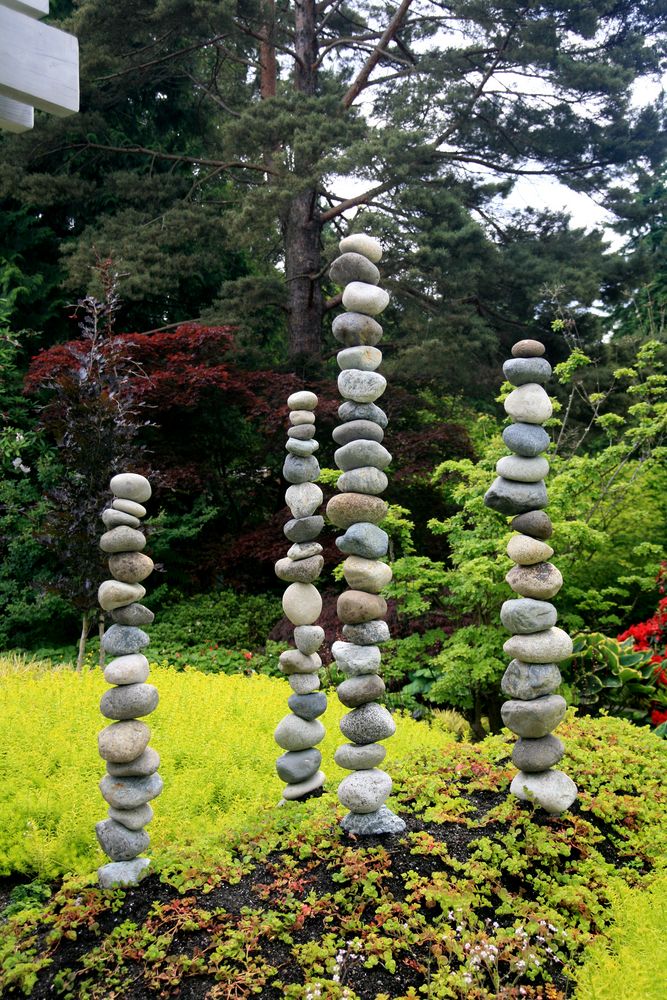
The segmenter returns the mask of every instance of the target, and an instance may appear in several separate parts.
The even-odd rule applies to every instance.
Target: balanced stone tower
[[[344,532],[335,542],[345,557],[343,572],[349,588],[338,599],[337,610],[345,640],[333,643],[332,652],[338,666],[347,679],[336,689],[340,700],[351,711],[340,721],[341,732],[350,741],[335,752],[336,763],[353,772],[341,781],[338,791],[339,801],[351,811],[341,820],[345,831],[358,835],[377,835],[403,832],[406,824],[384,804],[392,789],[391,777],[377,766],[385,759],[386,749],[380,742],[395,733],[395,722],[380,701],[386,688],[379,674],[381,661],[380,644],[390,639],[385,617],[387,606],[380,592],[392,579],[392,570],[383,560],[388,550],[388,534],[378,526],[387,513],[387,504],[379,497],[389,484],[384,469],[391,463],[391,455],[382,443],[388,421],[385,412],[374,402],[385,392],[386,380],[377,370],[383,357],[376,345],[384,332],[375,318],[386,308],[390,295],[378,286],[381,274],[376,266],[383,253],[378,241],[362,233],[342,239],[339,245],[341,254],[330,267],[330,278],[344,288],[342,301],[346,311],[333,321],[333,335],[344,347],[338,354],[338,389],[344,400],[338,411],[341,423],[333,432],[336,466],[343,471],[336,486],[341,493],[330,500],[326,510],[330,521]]]
[[[549,560],[554,551],[547,542],[553,531],[551,520],[543,509],[549,504],[544,480],[549,472],[548,460],[540,454],[549,447],[549,436],[542,426],[552,414],[552,404],[543,386],[551,374],[551,367],[544,357],[545,345],[533,340],[523,340],[514,345],[511,358],[502,366],[506,379],[515,387],[503,404],[513,423],[504,429],[503,440],[513,454],[501,458],[496,465],[498,476],[484,497],[485,505],[513,518],[509,526],[516,532],[507,545],[507,554],[515,564],[505,579],[519,598],[505,601],[500,614],[503,626],[513,635],[504,643],[504,652],[512,659],[501,681],[502,692],[509,698],[500,709],[505,725],[519,737],[511,758],[520,771],[513,779],[510,791],[521,800],[534,802],[548,812],[558,814],[570,807],[576,798],[577,786],[564,772],[553,768],[564,755],[564,744],[552,733],[566,713],[566,701],[555,692],[562,682],[558,662],[570,656],[573,646],[568,634],[556,626],[557,610],[550,602],[564,583],[560,572]]]
[[[118,885],[134,885],[147,874],[151,860],[139,856],[149,847],[149,837],[144,828],[154,816],[149,801],[161,793],[163,783],[157,772],[160,761],[158,753],[149,746],[150,728],[141,719],[151,713],[158,704],[158,690],[147,682],[150,664],[142,651],[149,645],[149,637],[139,626],[153,622],[154,614],[140,603],[146,592],[141,583],[152,573],[153,561],[143,553],[147,539],[139,529],[146,510],[143,503],[151,497],[151,486],[145,477],[131,473],[122,473],[111,478],[110,488],[114,496],[111,506],[103,512],[102,519],[107,530],[101,537],[100,548],[109,555],[108,565],[113,579],[102,582],[98,591],[98,600],[104,611],[111,612],[114,623],[102,637],[103,650],[114,658],[106,665],[104,679],[113,686],[102,697],[100,707],[103,716],[112,721],[98,736],[99,754],[107,763],[107,772],[100,782],[100,790],[109,807],[108,818],[96,824],[97,840],[112,861],[98,869],[99,884],[106,888]]]
[[[315,411],[318,400],[314,393],[303,390],[290,395],[288,399],[290,426],[286,448],[288,452],[283,468],[284,478],[291,484],[284,497],[293,517],[284,526],[284,534],[292,544],[285,557],[275,564],[276,576],[289,584],[283,596],[284,613],[293,625],[295,647],[280,654],[280,665],[294,693],[287,701],[291,713],[282,719],[275,731],[275,740],[285,752],[276,761],[277,774],[286,784],[282,800],[297,800],[309,795],[321,788],[326,776],[320,769],[322,756],[317,747],[326,733],[319,718],[327,708],[327,696],[319,690],[321,659],[317,651],[324,640],[324,630],[315,623],[321,614],[322,600],[314,583],[323,568],[322,546],[316,540],[324,525],[324,517],[315,513],[323,502],[323,494],[316,482],[320,474],[319,464],[314,455],[319,446],[315,438]]]

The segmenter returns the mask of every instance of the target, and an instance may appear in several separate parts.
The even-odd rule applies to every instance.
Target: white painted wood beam
[[[0,5],[0,94],[22,103],[29,104],[58,116],[66,116],[79,111],[78,48],[78,40],[71,35],[8,7]]]
[[[49,14],[49,0],[2,0],[2,6],[4,6],[34,18],[42,18]]]
[[[0,129],[14,133],[19,133],[32,129],[34,124],[34,110],[32,106],[0,95]]]

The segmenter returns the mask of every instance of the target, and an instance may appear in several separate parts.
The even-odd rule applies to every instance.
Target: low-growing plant
[[[635,650],[631,637],[621,642],[598,633],[581,633],[573,637],[573,654],[559,666],[568,688],[569,700],[589,714],[605,711],[642,723],[647,722],[657,701],[662,701],[667,708],[667,693],[660,686],[650,651]]]

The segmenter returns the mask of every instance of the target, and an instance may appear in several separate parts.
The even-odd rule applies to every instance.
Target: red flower
[[[658,726],[666,722],[667,722],[667,710],[654,709],[651,715],[651,722],[653,726]]]
[[[244,652],[243,655],[246,660],[248,660],[252,659],[253,655],[251,652]]]

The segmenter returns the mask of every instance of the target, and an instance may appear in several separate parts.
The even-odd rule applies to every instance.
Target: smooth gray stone
[[[339,243],[339,249],[341,253],[353,252],[363,255],[376,264],[382,259],[383,249],[381,242],[377,239],[364,233],[353,233],[341,239]]]
[[[563,630],[557,627],[553,627],[536,633],[511,636],[504,644],[504,651],[507,655],[518,658],[524,662],[537,664],[546,663],[557,663],[572,655],[573,645],[571,637]]]
[[[363,646],[382,644],[390,639],[390,634],[389,627],[385,621],[380,619],[355,625],[347,624],[343,626],[342,632],[345,639],[350,643]]]
[[[321,646],[325,637],[324,629],[320,626],[314,625],[297,626],[294,630],[294,639],[296,647],[302,654],[307,655],[315,653]]]
[[[515,455],[501,457],[496,466],[496,472],[501,477],[514,482],[527,483],[537,483],[546,478],[549,472],[549,462],[542,456],[529,458]]]
[[[305,543],[294,543],[287,552],[287,558],[293,561],[297,561],[307,559],[321,554],[323,550],[322,545],[316,542],[307,542]]]
[[[317,579],[321,572],[324,564],[324,560],[322,556],[313,556],[313,557],[295,561],[289,558],[280,559],[275,565],[275,572],[277,577],[285,582],[293,582],[312,583]]]
[[[337,482],[337,489],[342,492],[350,492],[376,496],[384,492],[388,485],[388,479],[384,472],[372,467],[363,467],[342,473]]]
[[[553,815],[558,815],[566,811],[574,802],[577,796],[577,786],[564,772],[557,770],[548,770],[538,774],[532,773],[519,772],[513,780],[510,786],[511,793],[521,800],[531,802]]]
[[[285,446],[286,449],[289,453],[298,457],[307,457],[315,453],[319,448],[319,443],[315,440],[301,440],[288,439]]]
[[[324,738],[325,728],[318,719],[310,721],[302,719],[292,714],[283,718],[276,728],[274,735],[274,739],[283,750],[296,751],[308,749],[317,745]]]
[[[527,701],[553,693],[562,684],[562,678],[559,670],[555,663],[527,663],[518,659],[512,659],[501,681],[501,691],[509,698]]]
[[[385,772],[379,769],[374,768],[365,770],[355,770],[342,780],[338,788],[338,796],[340,803],[356,814],[366,814],[377,811],[389,796],[393,785],[391,777]]]
[[[317,509],[323,502],[323,494],[321,488],[314,483],[307,482],[289,486],[285,493],[285,500],[291,511],[294,518],[299,518],[313,515]]]
[[[140,519],[130,514],[110,508],[102,512],[102,519],[104,524],[107,529],[111,529],[122,525],[134,528],[138,528],[142,525]]]
[[[147,777],[127,778],[117,778],[107,774],[100,780],[99,787],[104,798],[109,805],[118,809],[133,809],[150,801],[161,793],[163,786],[163,782],[159,775],[156,773]]]
[[[334,261],[329,270],[329,277],[335,284],[342,287],[353,281],[359,281],[376,286],[380,279],[380,273],[377,267],[366,257],[358,253],[349,252],[343,254]]]
[[[535,457],[547,450],[550,444],[550,436],[545,429],[537,425],[518,422],[510,425],[503,430],[502,437],[504,442],[515,454],[525,457]]]
[[[512,754],[512,761],[519,770],[532,773],[545,771],[556,764],[562,759],[565,749],[560,739],[551,734],[538,739],[525,739],[521,738],[515,743]]]
[[[320,769],[313,776],[300,782],[287,784],[283,790],[283,800],[287,801],[291,801],[303,798],[320,788],[324,783],[326,776]]]
[[[371,466],[378,469],[383,470],[391,463],[392,457],[389,451],[381,444],[376,441],[361,439],[349,442],[335,451],[334,456],[336,466],[343,471],[347,471],[358,468]]]
[[[388,418],[385,412],[374,403],[357,403],[348,400],[340,405],[338,409],[338,416],[344,423],[360,420],[367,420],[378,424],[382,429],[386,429],[388,422]]]
[[[546,736],[559,725],[565,715],[567,707],[565,700],[560,695],[548,695],[529,701],[511,700],[504,703],[501,708],[501,714],[504,725],[517,735],[525,738],[534,739]]]
[[[366,522],[358,522],[347,529],[344,534],[336,538],[336,544],[340,551],[348,555],[354,555],[369,559],[379,559],[386,555],[388,548],[389,538],[387,533],[376,525]]]
[[[551,376],[552,368],[548,361],[540,356],[530,358],[516,358],[508,359],[503,365],[503,372],[507,380],[514,386],[519,386],[529,383],[545,384]]]
[[[339,685],[337,689],[338,698],[343,705],[349,708],[355,708],[373,701],[377,701],[385,695],[385,683],[377,674],[367,674],[362,676],[352,677]]]
[[[137,626],[150,624],[154,621],[155,615],[150,609],[139,603],[134,603],[115,609],[112,613],[113,620],[117,623],[126,626]]]
[[[379,673],[381,661],[381,654],[379,648],[375,645],[359,645],[349,642],[337,641],[332,644],[331,653],[342,672],[351,677]]]
[[[503,405],[506,413],[515,421],[542,425],[551,417],[553,411],[553,405],[548,395],[542,386],[536,383],[528,383],[514,389],[506,398]]]
[[[290,411],[299,410],[314,411],[318,404],[318,398],[316,394],[309,390],[298,390],[288,396],[287,405]]]
[[[134,654],[139,652],[150,644],[150,637],[142,630],[136,627],[114,624],[106,631],[102,639],[102,647],[107,654],[114,657]]]
[[[109,662],[104,669],[104,677],[107,683],[115,685],[136,684],[145,682],[149,675],[149,664],[147,658],[142,654],[133,654],[129,656],[118,657]]]
[[[542,510],[533,510],[522,514],[513,518],[509,525],[511,529],[541,540],[547,540],[553,533],[553,525],[548,515]]]
[[[500,611],[500,619],[506,630],[513,634],[528,634],[541,631],[553,627],[557,622],[557,610],[554,605],[546,601],[541,601],[529,598],[507,600],[503,604]]]
[[[295,784],[306,780],[318,771],[322,760],[322,754],[317,748],[313,747],[305,750],[285,753],[276,760],[276,770],[281,780],[287,783]]]
[[[291,426],[300,426],[305,425],[310,426],[314,426],[316,421],[315,414],[310,410],[292,410],[289,414],[289,421]]]
[[[133,831],[112,819],[107,819],[97,823],[95,829],[97,839],[103,851],[114,861],[129,861],[136,857],[148,848],[150,841],[148,834],[142,829]]]
[[[315,426],[311,424],[301,424],[289,428],[287,434],[289,439],[303,441],[308,441],[314,438],[316,433]]]
[[[543,481],[536,483],[521,483],[497,477],[487,492],[484,497],[484,504],[488,507],[496,510],[505,515],[511,515],[520,514],[547,506],[548,502],[546,487]]]
[[[386,755],[386,747],[381,744],[375,743],[361,746],[350,744],[344,744],[335,750],[334,760],[340,767],[350,770],[363,770],[376,767],[383,761]]]
[[[340,825],[348,833],[357,837],[362,836],[378,836],[394,834],[399,834],[405,831],[406,823],[384,804],[376,812],[361,814],[350,812],[343,818]]]
[[[368,420],[360,420],[348,421],[336,427],[332,433],[333,440],[340,446],[346,445],[352,442],[361,440],[374,441],[378,443],[382,442],[384,436],[384,432],[378,424]]]
[[[98,602],[105,611],[113,611],[118,608],[124,607],[135,601],[142,599],[146,593],[145,587],[138,583],[128,583],[114,579],[103,581],[98,588]]]
[[[120,764],[111,762],[107,762],[107,772],[113,777],[141,777],[148,776],[154,773],[158,770],[160,763],[160,756],[153,748],[148,747],[145,751],[132,761]]]
[[[307,482],[314,482],[319,478],[320,472],[320,467],[318,461],[312,456],[304,458],[292,455],[288,455],[285,460],[282,471],[284,479],[293,484],[299,484]]]
[[[149,480],[145,477],[139,474],[128,472],[125,472],[114,475],[110,481],[109,487],[116,497],[144,504],[153,495]]]
[[[312,515],[308,517],[293,519],[289,520],[283,527],[284,534],[291,542],[300,543],[311,541],[315,539],[320,533],[324,526],[324,519],[322,515]]]
[[[382,362],[382,352],[378,348],[366,345],[346,348],[338,352],[337,357],[337,363],[340,370],[356,369],[363,371],[375,371]]]
[[[539,600],[549,600],[555,596],[561,588],[563,583],[562,573],[550,562],[542,562],[528,566],[515,565],[506,575],[505,579],[514,592],[522,596]],[[532,660],[533,656],[524,658]],[[549,655],[548,659],[555,658]]]
[[[146,539],[142,532],[127,526],[118,526],[104,533],[100,539],[100,548],[106,553],[111,554],[121,552],[142,551],[146,544]]]
[[[151,863],[149,858],[137,857],[129,861],[108,863],[98,869],[98,880],[101,888],[109,889],[119,887],[136,886],[149,872]]]
[[[130,720],[125,722],[112,723],[98,734],[98,750],[101,757],[108,762],[123,764],[131,762],[141,755],[147,747],[151,732],[148,724],[135,720]]]
[[[295,674],[302,674],[315,673],[320,669],[322,661],[320,656],[316,653],[306,655],[297,649],[289,649],[282,652],[279,657],[280,668],[282,672],[288,675]]]
[[[145,517],[147,512],[144,506],[129,499],[117,498],[112,501],[112,508],[139,518]]]
[[[349,311],[375,316],[383,312],[389,303],[390,299],[389,293],[384,289],[362,282],[355,282],[347,284],[342,295],[342,304]]]
[[[366,345],[374,346],[382,339],[383,329],[381,325],[370,316],[355,312],[345,312],[335,317],[332,324],[332,332],[335,339],[347,347]]]
[[[387,384],[386,378],[377,372],[363,371],[352,369],[340,371],[337,382],[340,395],[345,399],[358,403],[365,404],[374,403],[385,391]]]
[[[327,705],[327,696],[322,692],[303,695],[295,694],[288,698],[288,706],[292,712],[300,718],[311,721],[319,717],[326,711]]]
[[[363,745],[378,742],[394,735],[396,728],[395,722],[387,709],[376,703],[369,703],[354,709],[340,721],[340,729],[343,735],[351,742],[357,745]]]
[[[311,673],[307,674],[289,674],[287,678],[291,688],[296,694],[303,695],[312,693],[320,688],[320,680],[317,673]]]
[[[131,830],[138,830],[149,824],[155,815],[149,803],[145,804],[134,809],[121,810],[109,807],[108,813],[110,818],[121,824]]]
[[[159,695],[157,689],[151,684],[140,683],[120,686],[112,688],[104,693],[100,702],[100,711],[106,718],[117,721],[123,721],[143,717],[154,711],[159,701]]]

